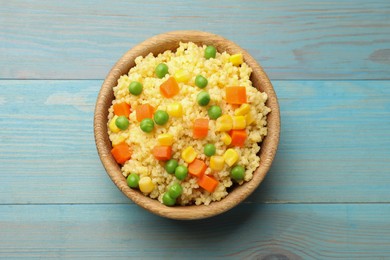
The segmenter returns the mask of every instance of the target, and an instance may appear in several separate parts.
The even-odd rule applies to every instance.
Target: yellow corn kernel
[[[115,122],[118,117],[116,114],[111,120],[109,124],[109,128],[111,132],[116,133],[120,132],[121,130],[116,126]]]
[[[167,114],[168,112],[169,116],[176,117],[182,117],[183,113],[183,109],[181,103],[172,103],[167,106]]]
[[[252,124],[254,121],[255,123],[256,117],[253,112],[249,112],[246,116],[246,125],[248,126]]]
[[[180,69],[175,72],[174,77],[178,83],[181,82],[183,82],[184,83],[189,81],[190,77],[190,76],[189,72],[188,72],[184,70]]]
[[[230,131],[232,128],[232,123],[233,125],[232,119],[230,115],[223,115],[217,119],[216,122],[216,131]]]
[[[246,125],[246,120],[245,116],[233,116],[232,120],[233,124],[232,125],[232,129],[237,130],[241,129],[245,129]]]
[[[228,134],[224,132],[223,131],[221,138],[222,142],[226,145],[230,145],[230,144],[232,140],[231,136]]]
[[[229,59],[229,60],[233,65],[238,66],[242,64],[243,62],[243,57],[241,53],[236,53],[238,54],[231,55]]]
[[[234,111],[234,115],[239,116],[243,116],[249,113],[250,109],[251,108],[249,104],[245,103],[243,104],[238,108]]]
[[[221,171],[223,169],[224,165],[224,158],[221,156],[211,156],[210,159],[210,168],[213,170],[217,171]]]
[[[150,193],[154,190],[155,186],[152,181],[150,177],[142,177],[139,181],[139,189],[144,193]]]
[[[228,149],[227,149],[223,155],[224,161],[230,166],[232,166],[236,161],[237,163],[238,158],[239,158],[238,154],[234,149],[230,148]]]
[[[192,146],[189,146],[183,150],[181,155],[183,160],[187,162],[188,163],[190,163],[195,160],[196,156],[197,156],[197,152],[195,150]]]
[[[118,145],[119,144],[125,141],[126,137],[122,135],[120,135],[112,141],[112,146]]]
[[[157,139],[159,144],[159,145],[166,146],[171,146],[173,143],[173,135],[171,134],[165,133],[167,134],[162,134],[158,135]]]

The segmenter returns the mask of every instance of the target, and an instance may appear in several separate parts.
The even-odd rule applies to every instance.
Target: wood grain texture
[[[286,203],[345,202],[359,203],[390,202],[390,140],[388,136],[390,127],[390,81],[272,81],[279,98],[282,124],[280,145],[273,165],[265,180],[246,202]],[[76,80],[72,81],[30,80],[21,81],[9,80],[1,80],[0,85],[0,183],[6,184],[0,190],[0,204],[91,203],[128,203],[127,198],[120,193],[107,176],[96,152],[93,135],[93,112],[97,94],[102,84],[102,80]]]
[[[82,1],[14,0],[0,3],[0,259],[65,258],[78,259],[159,258],[172,259],[177,258],[284,259],[390,259],[390,192],[390,80],[390,62],[390,2],[385,0],[270,1],[240,0],[208,1],[113,1],[91,0]],[[93,111],[97,93],[107,73],[121,55],[141,41],[163,32],[182,29],[201,30],[218,34],[235,42],[248,51],[263,67],[271,79],[279,98],[282,118],[282,128],[280,146],[272,168],[258,190],[239,206],[218,217],[200,221],[180,222],[157,217],[131,203],[115,186],[107,176],[96,152],[93,135]],[[94,80],[8,80],[3,79],[98,79]],[[374,79],[378,81],[355,81],[358,79]]]
[[[238,259],[388,259],[390,255],[390,221],[387,217],[390,213],[390,205],[375,204],[367,205],[263,205],[243,204],[220,216],[200,221],[183,222],[170,220],[153,215],[134,205],[22,205],[0,206],[1,219],[0,224],[0,257],[9,259],[13,257],[26,258],[39,257],[82,259],[98,259],[138,258],[149,259],[213,259],[217,258]]]
[[[0,79],[103,79],[119,57],[136,44],[154,35],[167,31],[187,29],[207,31],[221,35],[235,42],[248,51],[265,69],[271,79],[389,79],[390,61],[390,5],[388,1],[367,1],[363,0],[349,1],[274,1],[228,0],[216,3],[212,1],[127,1],[123,0],[113,2],[88,0],[77,3],[77,8],[72,1],[5,1],[0,6]]]
[[[174,219],[181,219],[185,220],[200,219],[214,216],[222,213],[230,209],[243,201],[255,190],[265,177],[271,165],[276,153],[279,141],[280,131],[280,115],[277,97],[270,81],[268,77],[256,61],[244,50],[234,43],[218,35],[197,31],[175,31],[158,35],[147,40],[134,47],[123,56],[120,59],[111,70],[104,82],[98,95],[96,105],[94,117],[94,129],[95,141],[99,156],[102,163],[108,174],[117,187],[129,198],[137,204],[146,209],[158,215]],[[266,138],[262,141],[259,156],[261,158],[260,165],[253,174],[253,178],[249,181],[230,191],[228,196],[222,200],[217,202],[213,202],[209,205],[167,207],[154,199],[151,199],[140,192],[135,191],[129,187],[118,164],[111,154],[112,145],[107,133],[108,111],[112,104],[114,98],[113,89],[118,83],[120,77],[127,74],[130,69],[135,66],[135,59],[140,56],[146,57],[150,52],[157,56],[157,55],[167,50],[175,51],[179,46],[181,42],[192,42],[200,46],[207,45],[213,45],[219,53],[242,53],[244,61],[252,70],[250,79],[254,87],[260,91],[266,93],[268,97],[266,105],[272,110],[267,116],[267,128],[268,134]]]

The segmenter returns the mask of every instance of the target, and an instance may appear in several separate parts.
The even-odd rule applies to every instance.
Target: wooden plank
[[[216,3],[212,1],[133,1],[83,1],[76,6],[70,1],[6,1],[0,5],[0,79],[103,79],[117,59],[130,48],[151,36],[167,31],[183,29],[203,30],[219,34],[234,41],[250,52],[264,67],[272,79],[389,79],[390,59],[390,6],[388,1],[379,0],[373,1],[358,0],[354,1],[312,1],[308,0],[296,1],[244,1],[228,0]]]
[[[389,81],[383,81],[275,81],[274,85],[278,94],[281,109],[282,129],[279,149],[270,172],[262,186],[255,194],[253,199],[257,201],[280,202],[389,202],[390,181],[389,177],[390,169],[390,139],[388,135],[390,131],[390,96]]]
[[[72,201],[76,203],[95,202],[127,202],[126,198],[112,184],[100,162],[94,143],[93,128],[93,113],[95,101],[102,81],[0,81],[0,98],[1,102],[0,115],[1,126],[0,133],[0,172],[5,174],[1,174],[0,183],[7,183],[6,188],[0,192],[4,196],[0,199],[0,203],[64,203]]]
[[[281,203],[318,202],[390,202],[390,139],[386,137],[390,131],[390,81],[273,81],[274,85],[279,97],[282,117],[282,127],[280,145],[274,164],[265,181],[255,193],[249,198],[249,202]],[[77,80],[73,81],[29,80],[23,81],[1,80],[0,88],[0,183],[4,184],[0,190],[0,204],[51,203],[127,203],[128,201],[116,188],[107,176],[100,162],[95,148],[92,127],[94,102],[102,81],[98,80]]]
[[[257,204],[243,204],[223,215],[207,220],[183,222],[164,219],[150,214],[135,205],[103,205],[24,205],[0,206],[1,217],[0,222],[0,258],[19,257],[23,258],[40,257],[81,259],[86,257],[93,258],[127,257],[138,258],[162,258],[167,259],[189,257],[198,259],[223,257],[230,259],[386,259],[390,257],[390,221],[387,217],[390,213],[390,204],[346,205],[348,204],[320,205],[289,204],[283,205]]]

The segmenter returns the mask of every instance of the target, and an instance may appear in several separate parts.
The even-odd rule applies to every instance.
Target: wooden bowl
[[[280,118],[277,97],[267,75],[253,57],[252,57],[244,50],[234,43],[222,37],[217,35],[199,31],[174,31],[155,36],[150,38],[131,49],[121,57],[111,70],[103,83],[97,99],[94,118],[94,130],[95,140],[99,156],[108,174],[117,187],[129,198],[137,204],[147,210],[158,215],[168,218],[186,220],[207,218],[224,212],[234,207],[248,197],[259,185],[267,174],[276,153],[279,140],[280,126]],[[273,111],[267,115],[268,129],[268,134],[261,143],[260,158],[261,156],[260,165],[253,175],[253,179],[233,189],[228,196],[217,202],[213,202],[209,205],[191,206],[180,206],[168,207],[162,204],[158,201],[145,196],[141,193],[128,187],[125,177],[122,174],[119,166],[112,157],[110,150],[112,149],[107,132],[108,110],[111,105],[114,98],[113,87],[117,85],[117,81],[121,75],[127,74],[131,67],[135,66],[135,58],[139,56],[145,56],[152,52],[154,56],[167,50],[176,50],[180,42],[193,42],[199,45],[212,45],[216,47],[219,52],[225,51],[231,54],[242,52],[244,60],[252,69],[251,80],[254,86],[263,92],[268,93],[268,100],[266,104]]]

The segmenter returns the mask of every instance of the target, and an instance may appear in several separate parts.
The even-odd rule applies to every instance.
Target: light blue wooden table
[[[235,259],[390,259],[390,2],[386,0],[324,1],[256,1],[242,0],[214,1],[94,1],[20,1],[1,1],[0,13],[0,258],[70,258],[74,259],[157,258],[192,258],[197,259],[221,257]],[[250,52],[269,74],[280,101],[282,126],[279,150],[271,170],[258,190],[243,203],[227,213],[211,219],[183,222],[165,219],[148,213],[124,197],[108,177],[98,158],[93,138],[93,114],[95,99],[105,76],[119,57],[134,45],[156,34],[177,29],[203,30],[221,35],[237,43]]]

